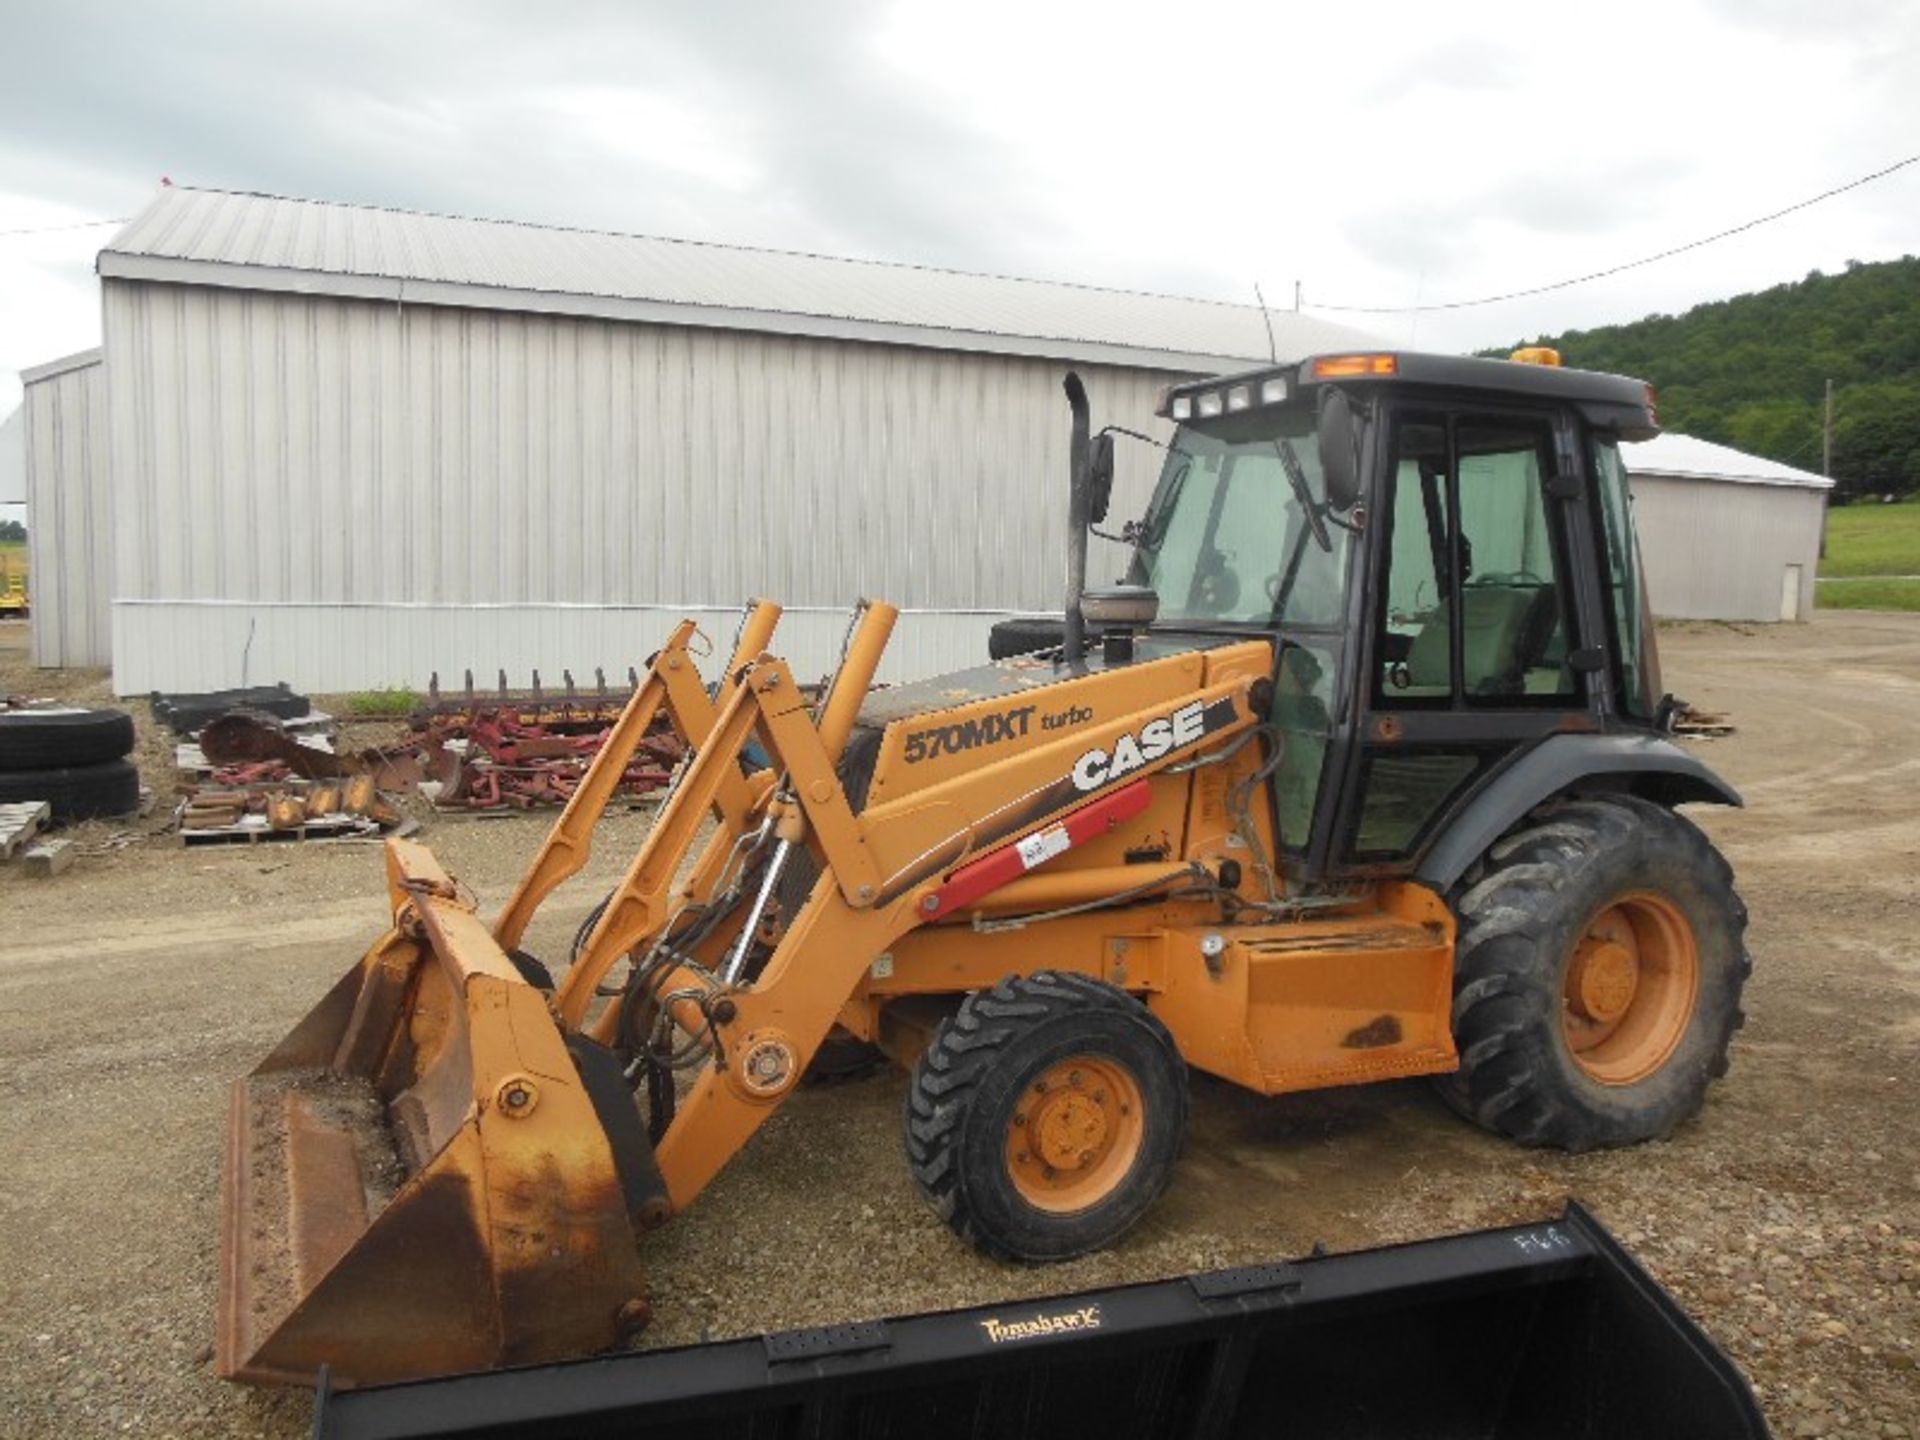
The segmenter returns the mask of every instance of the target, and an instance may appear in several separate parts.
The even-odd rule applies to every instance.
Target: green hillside
[[[1569,365],[1636,375],[1656,384],[1666,427],[1813,470],[1821,468],[1821,402],[1828,377],[1836,383],[1833,469],[1840,498],[1920,489],[1920,256],[1880,264],[1850,263],[1844,274],[1813,273],[1801,281],[1693,308],[1677,316],[1656,315],[1631,323],[1521,341],[1558,348]]]

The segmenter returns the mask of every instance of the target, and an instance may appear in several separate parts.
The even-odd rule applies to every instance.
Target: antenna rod
[[[1253,285],[1265,325],[1269,343],[1270,361],[1277,366],[1277,350],[1270,314],[1257,279]]]

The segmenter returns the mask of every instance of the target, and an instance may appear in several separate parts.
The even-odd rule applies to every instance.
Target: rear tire
[[[996,1259],[1057,1262],[1104,1248],[1125,1234],[1165,1191],[1184,1138],[1189,1104],[1186,1066],[1165,1026],[1130,995],[1084,975],[1042,971],[972,993],[940,1028],[914,1068],[905,1113],[905,1146],[914,1178],[929,1202],[961,1239]]]
[[[1524,1144],[1581,1151],[1663,1137],[1701,1108],[1709,1084],[1727,1070],[1730,1039],[1744,1021],[1740,995],[1752,964],[1743,944],[1747,915],[1727,863],[1695,825],[1663,807],[1627,795],[1553,802],[1492,848],[1476,880],[1454,900],[1459,921],[1453,1018],[1461,1069],[1440,1081],[1440,1094],[1460,1114]]]

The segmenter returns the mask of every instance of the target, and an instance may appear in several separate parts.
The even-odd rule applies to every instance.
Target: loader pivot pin
[[[526,1076],[516,1075],[501,1083],[496,1094],[500,1110],[510,1118],[521,1119],[531,1114],[538,1102],[539,1094],[537,1085]]]
[[[764,1098],[775,1096],[788,1089],[797,1076],[798,1060],[794,1047],[786,1037],[774,1032],[757,1032],[748,1036],[738,1073],[741,1084],[752,1096]]]

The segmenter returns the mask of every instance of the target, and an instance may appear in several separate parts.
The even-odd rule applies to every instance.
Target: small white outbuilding
[[[1754,621],[1805,620],[1813,610],[1815,579],[1830,478],[1680,433],[1666,433],[1652,440],[1621,447],[1629,472],[1651,606],[1661,618]]]

